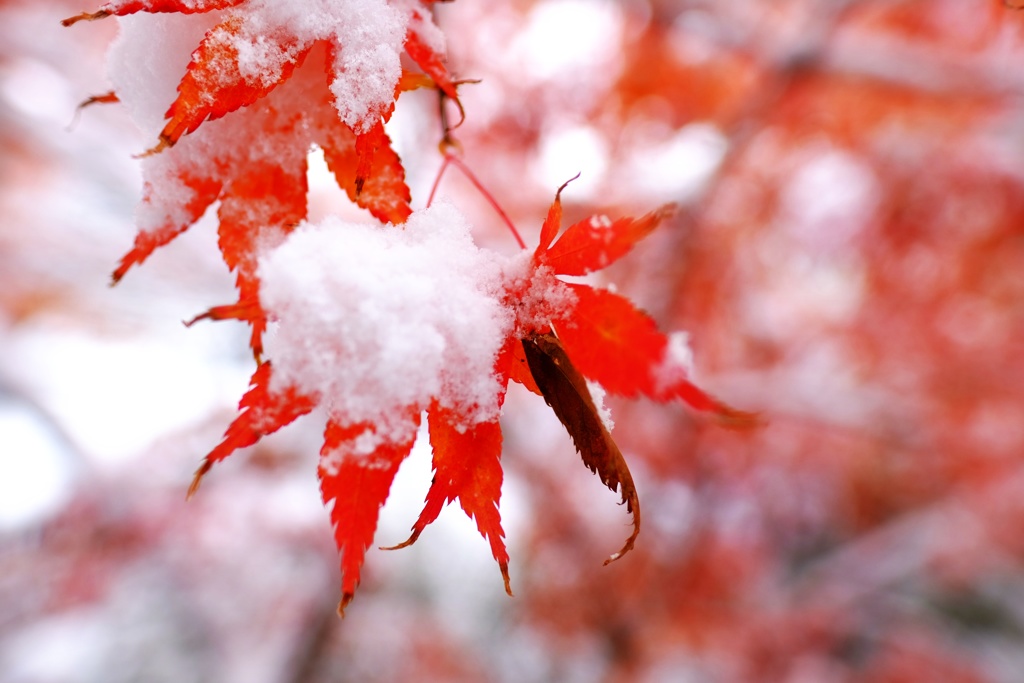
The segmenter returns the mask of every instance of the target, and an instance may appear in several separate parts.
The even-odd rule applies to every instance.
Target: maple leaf
[[[330,171],[352,200],[383,222],[402,223],[411,212],[403,168],[381,125],[360,137],[337,119],[325,87],[313,70],[307,70],[277,91],[181,149],[176,147],[143,160],[146,181],[140,217],[141,228],[133,246],[113,274],[115,283],[154,251],[188,229],[214,202],[219,200],[219,244],[225,262],[236,275],[239,299],[237,304],[212,308],[200,318],[239,318],[253,324],[251,345],[258,358],[262,350],[261,334],[266,321],[258,300],[259,283],[254,270],[262,247],[275,244],[307,216],[307,151],[312,144],[322,147]],[[360,148],[360,139],[372,137],[372,144]],[[262,141],[260,145],[247,144],[249,139]],[[309,101],[318,102],[320,106],[308,107]]]
[[[330,11],[324,24],[311,30],[300,11],[260,0],[153,1],[143,2],[109,2],[98,11],[67,19],[66,26],[81,20],[144,12],[197,13],[228,9],[227,16],[208,31],[192,55],[156,145],[144,159],[145,187],[136,242],[112,274],[115,284],[132,267],[188,229],[219,199],[219,243],[226,266],[237,275],[238,302],[214,307],[193,319],[240,319],[252,325],[250,346],[259,360],[266,320],[259,298],[259,282],[254,269],[262,249],[273,247],[307,216],[306,154],[313,145],[322,148],[329,169],[351,200],[383,223],[402,224],[411,213],[404,169],[383,127],[400,92],[431,83],[452,98],[457,98],[429,12],[410,2],[393,7],[383,0],[369,0],[384,17],[361,17],[370,28],[364,36],[356,6],[340,5]],[[425,72],[418,75],[403,71],[398,56],[404,47]],[[214,126],[180,150],[180,140],[213,120]],[[323,67],[321,72],[303,66],[307,60]],[[375,68],[394,73],[370,73]]]
[[[435,405],[428,413],[429,436],[433,451],[434,477],[426,497],[426,503],[407,541],[387,549],[399,549],[414,543],[427,525],[436,520],[444,506],[458,499],[465,513],[477,523],[478,530],[490,544],[493,556],[498,563],[507,593],[512,595],[508,566],[509,556],[503,541],[504,532],[501,526],[499,504],[503,474],[500,463],[502,435],[498,420],[480,423],[468,428],[462,426],[462,419],[450,411]]]
[[[342,596],[337,610],[343,616],[345,607],[350,603],[360,582],[360,575],[367,548],[372,544],[378,521],[380,509],[386,501],[399,466],[412,450],[419,420],[418,413],[413,413],[408,417],[413,427],[411,438],[394,443],[386,440],[368,449],[360,442],[368,436],[374,437],[375,426],[371,424],[346,425],[332,419],[327,423],[319,468],[322,498],[325,504],[331,506],[331,520],[339,553],[342,578]]]
[[[541,248],[504,263],[475,246],[463,218],[448,204],[413,214],[401,231],[333,222],[295,232],[258,263],[259,294],[279,325],[268,361],[260,365],[223,441],[203,460],[191,491],[214,463],[322,405],[329,414],[319,468],[323,501],[330,507],[342,578],[340,612],[352,601],[395,473],[412,448],[421,417],[425,411],[435,474],[409,538],[395,549],[414,544],[447,504],[457,501],[489,544],[510,595],[509,559],[500,518],[502,434],[498,416],[510,379],[541,394],[569,433],[586,466],[612,491],[617,491],[633,519],[633,531],[608,563],[628,553],[640,532],[640,498],[626,462],[602,420],[586,379],[626,396],[645,395],[662,401],[680,397],[699,408],[721,413],[731,410],[689,383],[670,338],[659,331],[651,319],[618,294],[558,280],[559,271],[577,272],[615,260],[670,213],[666,208],[638,219],[588,220],[569,228],[571,250],[555,239],[562,220],[558,194],[542,229]],[[444,303],[426,283],[444,277]],[[593,226],[613,226],[611,238]],[[348,240],[334,238],[342,229]]]
[[[241,13],[232,15],[210,30],[193,53],[185,75],[178,87],[178,95],[166,113],[167,123],[159,136],[159,144],[148,153],[154,153],[175,144],[183,134],[194,132],[205,120],[214,120],[266,96],[272,90],[289,78],[294,70],[305,58],[311,47],[311,41],[301,40],[278,31],[264,31],[262,26],[254,27],[249,14]],[[243,49],[253,49],[257,43],[263,52],[262,59],[273,64],[266,73],[243,74],[241,55]]]
[[[510,320],[496,294],[481,292],[478,277],[488,269],[497,278],[497,257],[477,248],[453,207],[440,206],[412,215],[402,231],[369,225],[340,225],[336,220],[298,230],[259,263],[260,295],[279,326],[268,352],[275,371],[257,379],[225,441],[206,458],[197,478],[236,447],[248,446],[261,436],[251,425],[271,431],[295,418],[282,407],[292,405],[296,414],[312,405],[323,406],[329,414],[319,468],[322,495],[331,512],[342,577],[341,611],[352,601],[394,473],[412,448],[422,411],[426,411],[436,473],[425,508],[413,528],[412,543],[448,502],[458,500],[490,545],[509,592],[508,557],[498,509],[502,479],[500,459],[502,440],[497,417],[508,378],[487,376],[490,367],[508,365],[512,350],[500,347]],[[445,302],[438,301],[427,280],[442,280]],[[481,318],[490,318],[492,329],[488,332]],[[297,300],[294,294],[300,282],[303,293]]]
[[[733,409],[695,386],[688,378],[687,359],[676,353],[670,337],[661,332],[653,320],[624,297],[614,292],[581,284],[561,283],[576,304],[548,321],[582,374],[614,394],[630,397],[644,395],[660,402],[680,398],[697,410],[709,411],[731,424],[740,425],[755,421],[755,415]],[[612,220],[604,216],[592,216],[570,226],[555,240],[561,226],[562,212],[560,195],[568,183],[559,188],[542,228],[538,245],[533,254],[534,271],[541,277],[545,270],[554,275],[579,276],[605,268],[629,252],[638,241],[647,235],[676,210],[674,205],[666,205],[637,219],[627,218]]]
[[[675,211],[671,204],[636,219],[593,216],[572,225],[557,239],[562,220],[561,194],[568,182],[559,188],[541,229],[538,245],[532,255],[528,274],[511,281],[507,298],[520,314],[515,333],[521,336],[524,358],[514,354],[504,370],[511,379],[542,395],[569,433],[586,466],[612,491],[618,491],[633,519],[633,531],[619,551],[610,556],[606,563],[620,558],[632,548],[641,528],[639,498],[627,464],[604,424],[585,380],[592,380],[611,393],[629,397],[644,395],[661,402],[679,398],[698,410],[710,411],[730,425],[753,425],[756,416],[732,408],[704,392],[688,380],[688,358],[667,335],[661,332],[654,321],[627,299],[611,291],[558,280],[557,275],[578,276],[600,270],[627,254],[635,244]],[[529,366],[529,375],[523,372],[522,360]]]
[[[101,19],[111,16],[123,16],[139,12],[162,13],[181,13],[185,14],[200,13],[232,7],[247,0],[121,0],[106,3],[98,10],[94,12],[85,12],[63,20],[61,25],[70,26],[80,21],[89,21]]]
[[[316,398],[302,394],[293,386],[277,392],[271,390],[272,365],[269,361],[259,365],[251,378],[249,391],[244,395],[239,404],[240,414],[230,425],[222,442],[207,455],[196,472],[187,494],[190,498],[198,488],[204,475],[212,468],[213,464],[227,457],[237,450],[257,443],[262,437],[274,432],[312,410],[318,402]]]
[[[674,348],[672,338],[659,331],[653,320],[622,296],[585,285],[562,282],[555,275],[582,275],[607,266],[622,256],[674,211],[669,205],[639,218],[608,219],[594,216],[571,226],[556,242],[562,219],[561,186],[542,226],[539,244],[523,272],[513,273],[506,283],[503,303],[517,315],[492,370],[505,386],[510,378],[542,396],[568,431],[585,464],[611,491],[618,491],[633,520],[633,530],[621,548],[605,561],[615,561],[633,548],[641,523],[639,497],[627,464],[599,414],[586,380],[594,380],[610,392],[626,396],[646,395],[660,402],[680,398],[698,409],[711,412],[736,424],[753,420],[753,415],[732,409],[692,384],[686,375],[686,361]],[[477,521],[480,532],[490,541],[510,594],[506,554],[497,510],[500,494],[500,429],[496,422],[455,429],[450,425],[464,423],[466,418],[434,408],[428,416],[435,474],[425,505],[409,539],[394,548],[402,548],[416,541],[426,526],[435,520],[444,506],[458,498],[465,512]]]
[[[633,480],[625,460],[600,417],[584,378],[574,366],[557,338],[551,333],[528,336],[522,342],[531,372],[548,404],[565,427],[588,468],[599,476],[603,484],[613,491],[619,489],[623,502],[633,517],[633,530],[621,549],[606,560],[606,564],[619,558],[632,549],[640,530],[641,518],[639,499]]]
[[[337,3],[311,23],[301,5],[292,8],[267,0],[136,0],[106,3],[100,10],[65,19],[63,25],[115,15],[122,16],[138,12],[194,14],[227,8],[228,16],[208,31],[194,53],[178,89],[178,95],[166,113],[168,120],[152,153],[173,145],[185,134],[196,131],[204,121],[216,119],[255,102],[286,81],[317,41],[329,45],[328,77],[335,106],[342,121],[359,134],[373,128],[381,118],[387,119],[392,111],[402,76],[399,55],[403,50],[446,95],[458,102],[456,87],[444,65],[440,34],[423,3],[407,2],[392,4],[385,0],[367,0],[362,4]]]

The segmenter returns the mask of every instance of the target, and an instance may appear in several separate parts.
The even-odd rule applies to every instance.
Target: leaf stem
[[[442,177],[450,164],[457,166],[500,216],[513,235],[520,248],[526,250],[526,244],[511,220],[497,201],[469,168],[459,157],[462,148],[452,134],[452,130],[462,124],[465,119],[465,115],[461,103],[456,100],[461,118],[458,124],[454,127],[449,124],[445,104],[446,96],[444,91],[439,91],[439,111],[443,134],[439,147],[444,157],[444,161],[436,177],[427,202],[427,207],[431,206]],[[456,84],[477,82],[475,81],[461,81]]]
[[[461,170],[474,186],[487,200],[502,219],[512,233],[520,248],[525,249],[526,245],[518,231],[508,216],[494,197],[482,184],[465,163],[461,161],[458,157],[451,154],[446,154],[446,163],[451,163]]]

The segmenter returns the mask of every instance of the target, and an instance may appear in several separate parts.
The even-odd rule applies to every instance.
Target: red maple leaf
[[[359,137],[340,121],[330,103],[327,88],[314,69],[304,69],[266,98],[234,115],[229,126],[219,126],[202,136],[144,160],[145,189],[140,215],[145,222],[131,250],[122,260],[113,277],[115,282],[121,279],[130,267],[145,260],[153,251],[189,228],[218,199],[219,245],[225,262],[236,275],[240,299],[236,305],[215,307],[201,317],[243,319],[253,324],[252,350],[259,356],[265,318],[258,299],[259,282],[255,270],[261,248],[278,242],[307,216],[307,149],[318,144],[338,184],[356,204],[365,208],[377,219],[387,223],[403,223],[411,212],[403,168],[380,124]],[[186,193],[170,184],[172,180],[185,187]],[[324,57],[324,51],[316,50],[312,57]],[[246,144],[249,139],[262,141],[259,145]],[[360,149],[360,140],[367,140],[366,149]]]
[[[376,426],[369,424],[344,425],[332,419],[327,424],[319,469],[323,502],[331,507],[331,520],[341,560],[342,594],[338,609],[341,614],[352,599],[360,580],[360,574],[367,548],[372,544],[380,510],[387,498],[399,466],[412,450],[420,414],[413,412],[408,416],[412,429],[410,438],[396,442],[386,440],[369,450],[360,447],[360,439],[373,435]]]
[[[342,41],[343,27],[321,26],[323,36],[293,31],[287,11],[263,11],[260,4],[243,0],[138,0],[105,3],[98,11],[70,17],[64,24],[138,12],[198,13],[229,9],[226,18],[208,31],[194,53],[166,115],[167,121],[145,164],[145,186],[139,235],[112,275],[114,281],[194,224],[213,203],[219,200],[219,243],[225,263],[236,275],[239,298],[236,304],[214,307],[196,319],[238,318],[252,324],[251,347],[259,359],[266,320],[260,304],[255,266],[262,247],[272,246],[307,216],[306,155],[313,144],[323,149],[328,167],[351,200],[385,223],[400,224],[408,218],[410,197],[402,165],[383,128],[401,91],[432,84],[457,102],[455,87],[430,36],[435,29],[425,8],[406,3],[391,12],[405,22],[404,36],[398,35],[398,43],[423,70],[423,74],[397,74],[393,88],[376,93],[349,95],[360,88],[359,48]],[[219,125],[183,150],[174,148],[185,134],[234,112],[230,125]],[[306,60],[322,65],[322,71],[302,66]]]
[[[100,9],[94,12],[85,12],[66,19],[61,22],[64,26],[70,26],[80,21],[91,21],[113,16],[123,16],[139,12],[164,13],[201,13],[219,9],[224,9],[240,4],[246,0],[194,0],[190,2],[179,0],[116,0],[104,4]]]
[[[500,495],[503,476],[500,460],[502,445],[502,434],[498,420],[479,423],[468,428],[463,427],[460,420],[448,410],[436,405],[428,413],[429,437],[434,452],[433,459],[434,477],[427,495],[425,506],[413,527],[409,540],[388,549],[400,549],[415,542],[428,524],[436,520],[444,506],[458,499],[465,513],[477,523],[478,530],[489,541],[492,553],[500,568],[507,593],[512,595],[508,566],[509,558],[503,539],[499,508]]]
[[[637,219],[608,220],[599,216],[574,224],[556,241],[561,219],[560,197],[556,195],[535,251],[505,269],[503,290],[494,294],[511,315],[493,362],[495,402],[500,406],[510,378],[541,394],[567,429],[584,462],[610,490],[617,491],[633,518],[633,531],[609,562],[630,551],[640,530],[640,500],[626,462],[602,420],[587,380],[600,384],[610,392],[626,396],[644,395],[659,401],[681,398],[697,409],[710,411],[732,422],[752,420],[752,415],[731,409],[692,384],[686,376],[686,360],[675,355],[669,337],[658,330],[652,319],[615,292],[560,281],[557,275],[574,275],[603,267],[623,255],[671,212],[669,206]],[[395,548],[413,544],[447,504],[457,501],[489,543],[510,595],[508,557],[499,511],[502,477],[500,424],[495,416],[478,417],[478,405],[441,400],[436,393],[431,402],[391,403],[381,407],[379,417],[354,416],[320,392],[285,381],[272,382],[270,362],[261,365],[223,442],[207,456],[196,475],[193,490],[214,462],[276,430],[322,403],[330,413],[319,469],[324,502],[330,504],[335,538],[341,557],[342,589],[341,610],[350,602],[359,583],[367,549],[373,541],[379,513],[399,465],[409,453],[424,409],[433,453],[434,478],[409,539]],[[430,227],[416,222],[415,231]]]
[[[538,319],[533,311],[529,320],[520,320],[516,332],[521,337],[531,376],[525,377],[517,358],[511,359],[509,369],[500,369],[532,390],[541,393],[566,428],[585,463],[614,492],[617,488],[634,520],[634,530],[622,548],[607,560],[613,562],[631,549],[640,529],[639,498],[625,461],[601,419],[585,380],[593,381],[611,393],[629,397],[644,395],[660,402],[680,398],[698,410],[711,411],[734,427],[754,423],[755,415],[733,409],[706,393],[688,380],[687,358],[676,356],[669,337],[660,331],[653,319],[620,294],[586,285],[563,282],[555,275],[580,276],[605,268],[629,252],[634,245],[674,212],[672,204],[640,217],[612,220],[604,216],[593,216],[571,225],[556,241],[562,220],[561,193],[568,183],[560,187],[544,221],[537,247],[532,256],[529,275],[518,279],[507,295],[512,302],[534,299],[537,286],[568,300],[568,304],[540,307],[544,313]]]
[[[680,398],[698,410],[710,411],[723,418],[741,423],[754,417],[748,413],[734,410],[696,387],[687,377],[686,358],[674,357],[670,338],[659,330],[653,319],[626,298],[614,292],[581,284],[563,282],[555,277],[584,275],[607,267],[629,252],[635,244],[675,211],[674,205],[667,205],[642,217],[612,220],[604,216],[592,216],[569,226],[556,241],[562,220],[561,194],[568,182],[558,190],[542,228],[538,245],[532,256],[530,275],[521,279],[508,295],[513,301],[533,297],[525,290],[540,281],[573,301],[572,306],[550,307],[540,323],[521,325],[523,336],[546,333],[551,326],[573,363],[586,378],[599,384],[611,393],[628,397],[643,395],[658,401]]]
[[[299,417],[309,412],[316,406],[318,399],[302,394],[291,386],[275,393],[271,389],[272,366],[269,361],[259,364],[251,379],[249,391],[244,395],[239,404],[240,414],[229,427],[222,442],[208,454],[195,474],[188,492],[189,498],[196,492],[203,477],[215,463],[231,455],[235,450],[253,445],[263,437],[289,424]]]

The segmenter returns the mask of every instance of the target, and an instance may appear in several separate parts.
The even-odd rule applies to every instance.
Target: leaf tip
[[[634,530],[621,549],[610,556],[604,561],[603,566],[606,566],[622,558],[633,549],[635,540],[640,532],[639,515],[638,508],[634,513]]]
[[[394,546],[380,546],[379,550],[397,550],[405,548],[416,542],[422,530],[417,528],[414,528],[413,532],[407,540]]]
[[[655,219],[659,222],[672,217],[679,212],[680,208],[677,203],[672,202],[661,206],[653,212]]]
[[[570,183],[580,178],[583,172],[578,172],[577,174],[570,178],[561,185],[556,192],[556,201],[560,201],[560,195],[566,188]]]
[[[719,425],[727,429],[738,431],[745,431],[763,428],[768,422],[761,412],[739,410],[725,404],[720,404],[716,409],[715,416]]]
[[[354,593],[350,592],[344,592],[337,606],[337,613],[340,619],[344,619],[345,615],[345,610],[354,598]]]
[[[186,501],[191,500],[191,499],[197,491],[201,483],[203,476],[211,469],[212,465],[209,459],[204,459],[204,461],[196,471],[186,494]]]
[[[110,12],[105,10],[101,10],[96,12],[83,12],[77,15],[61,20],[61,25],[65,27],[69,27],[81,21],[91,21],[101,19],[110,16]]]
[[[508,562],[502,561],[504,562],[499,562],[499,567],[503,578],[505,591],[509,597],[514,597],[511,586],[510,576],[508,566]]]
[[[111,279],[110,286],[115,286],[120,282],[134,264],[138,262],[138,259],[134,256],[137,250],[134,249],[124,256],[117,267],[111,275]]]
[[[165,133],[161,133],[157,144],[142,153],[134,156],[137,159],[143,159],[157,154],[174,145],[174,140]]]

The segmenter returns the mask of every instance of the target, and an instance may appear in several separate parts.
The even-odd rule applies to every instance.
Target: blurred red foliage
[[[602,570],[600,562],[622,533],[592,501],[608,497],[573,470],[568,438],[545,439],[545,427],[509,411],[502,465],[528,511],[509,531],[518,597],[501,602],[489,594],[473,607],[439,600],[421,562],[404,582],[370,575],[352,619],[342,625],[318,607],[334,561],[317,533],[252,535],[248,540],[294,557],[325,557],[315,581],[271,585],[279,609],[240,625],[203,608],[201,582],[184,582],[189,618],[175,623],[221,647],[235,628],[272,634],[292,665],[273,680],[657,680],[887,683],[928,681],[1013,683],[1024,668],[1024,471],[1024,177],[1020,62],[1024,54],[1024,16],[997,0],[865,0],[776,2],[641,0],[619,3],[520,0],[438,5],[456,77],[483,80],[459,87],[467,122],[456,131],[468,163],[519,225],[537,225],[550,199],[549,150],[567,134],[581,131],[603,152],[603,167],[579,169],[590,182],[562,195],[568,223],[597,212],[634,215],[659,202],[676,201],[682,210],[601,279],[640,301],[664,329],[688,330],[701,385],[765,416],[767,425],[751,434],[726,431],[679,407],[612,401],[616,435],[645,503],[645,528],[631,556]],[[85,492],[42,530],[30,553],[23,541],[3,556],[4,600],[13,604],[40,575],[54,588],[2,623],[7,635],[37,619],[99,600],[120,573],[181,543],[200,543],[205,507],[167,515],[138,532],[139,517],[110,489],[96,498]],[[566,37],[592,14],[607,19],[591,65],[575,62],[555,73],[531,72],[531,55],[552,25]],[[403,152],[411,185],[437,167]],[[242,475],[264,487],[273,480],[253,457]],[[481,201],[474,221],[504,230]],[[166,638],[147,647],[179,652],[188,646]],[[275,467],[288,467],[288,453],[261,451]],[[0,298],[11,318],[25,299]],[[194,670],[217,671],[213,654]],[[206,568],[241,564],[206,558]],[[243,676],[221,662],[225,680]],[[535,406],[524,391],[508,399]]]

